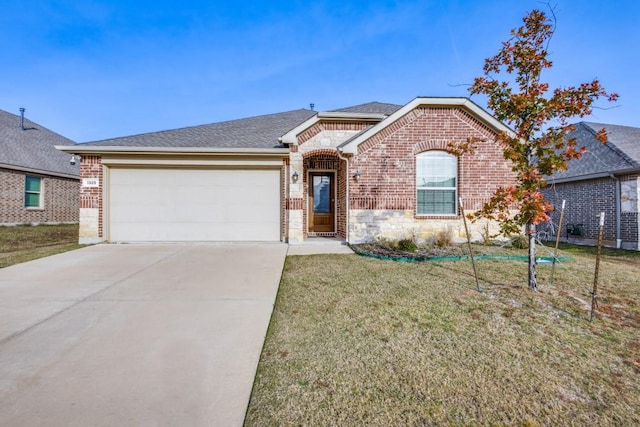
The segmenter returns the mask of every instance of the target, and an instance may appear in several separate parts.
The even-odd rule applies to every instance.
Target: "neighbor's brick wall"
[[[78,223],[78,205],[79,183],[78,179],[56,177],[7,169],[0,169],[0,224],[58,223]],[[24,207],[25,175],[42,177],[43,207],[39,209],[28,209]]]
[[[627,247],[633,249],[640,250],[640,174],[624,176],[620,178],[621,188],[621,232],[623,241],[623,247]],[[625,240],[629,241],[627,245],[624,244]]]
[[[621,237],[623,241],[623,248],[626,248],[640,250],[640,216],[637,211],[636,213],[625,212],[621,213]]]
[[[562,237],[566,237],[567,224],[583,224],[583,239],[597,239],[599,226],[600,213],[605,211],[605,225],[603,235],[604,240],[616,240],[616,229],[615,218],[616,214],[615,195],[616,181],[608,178],[590,180],[557,184],[546,187],[543,191],[545,197],[554,207],[554,211],[550,214],[551,220],[557,230],[563,200],[566,200],[562,233]]]
[[[351,172],[359,171],[361,175],[359,182],[352,181],[350,188],[350,209],[359,211],[374,210],[378,212],[377,218],[385,218],[379,214],[380,210],[405,211],[401,216],[407,230],[423,235],[423,230],[432,229],[434,221],[444,222],[451,220],[452,216],[419,216],[415,215],[416,189],[416,155],[427,150],[446,150],[450,142],[464,142],[470,137],[480,138],[474,154],[464,154],[458,158],[458,195],[463,198],[465,210],[470,211],[481,208],[499,186],[511,184],[514,176],[510,163],[505,160],[499,146],[494,142],[495,134],[460,108],[431,108],[423,107],[414,110],[359,146],[358,153],[351,160]],[[413,212],[411,224],[407,223],[406,211]],[[358,228],[357,218],[352,218],[354,230]],[[371,233],[378,232],[375,227],[371,227]]]

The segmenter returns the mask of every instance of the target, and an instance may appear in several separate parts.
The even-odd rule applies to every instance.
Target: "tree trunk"
[[[537,290],[536,266],[535,245],[535,235],[536,227],[534,223],[528,222],[526,228],[529,242],[528,259],[528,285],[530,289],[534,291]]]

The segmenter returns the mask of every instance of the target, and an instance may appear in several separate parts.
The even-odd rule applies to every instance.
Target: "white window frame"
[[[25,175],[24,205],[25,209],[32,210],[39,210],[43,209],[44,185],[44,181],[42,177],[35,176],[29,175]],[[38,206],[27,206],[27,196],[30,194],[37,194],[38,198]],[[40,185],[39,187],[39,191],[32,191],[28,190],[28,184],[29,179],[37,179]]]
[[[416,206],[415,208],[417,216],[457,216],[458,208],[458,157],[447,152],[439,150],[431,150],[420,153],[416,155]],[[433,162],[434,160],[447,161],[449,162],[453,160],[453,174],[441,175],[440,178],[454,179],[455,185],[450,187],[436,186],[427,186],[425,178],[420,172],[426,167],[420,163],[428,158]],[[445,191],[449,192],[453,191],[453,212],[421,212],[418,201],[420,192],[428,192]],[[420,181],[422,178],[422,186]]]

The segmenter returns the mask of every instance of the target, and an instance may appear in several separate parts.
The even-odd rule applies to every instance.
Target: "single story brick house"
[[[70,156],[56,149],[55,146],[72,146],[74,142],[24,117],[24,108],[19,116],[0,110],[0,225],[63,223],[78,223],[79,166],[69,164]]]
[[[324,112],[303,109],[218,123],[60,147],[61,151],[81,157],[80,242],[279,241],[295,244],[314,237],[331,237],[353,243],[378,239],[427,238],[446,228],[460,238],[465,235],[457,201],[462,198],[466,211],[478,209],[498,187],[513,182],[511,167],[494,141],[496,134],[509,129],[467,98],[418,97],[404,106],[375,102]],[[471,136],[479,140],[475,154],[454,155],[449,149],[449,143],[464,142]],[[473,233],[478,239],[482,224],[476,224]]]
[[[551,216],[552,221],[541,229],[547,230],[549,235],[554,235],[556,228],[549,226],[558,224],[562,200],[566,200],[564,225],[561,236],[563,240],[585,244],[596,244],[598,235],[600,213],[605,211],[605,223],[603,237],[605,244],[619,248],[640,250],[640,217],[639,213],[640,183],[640,128],[589,122],[579,122],[568,136],[576,138],[578,147],[584,146],[588,150],[581,159],[569,162],[567,170],[548,179],[549,184],[544,191],[546,199],[552,202],[557,209]],[[607,145],[596,140],[595,133],[603,128],[607,130],[608,139]]]

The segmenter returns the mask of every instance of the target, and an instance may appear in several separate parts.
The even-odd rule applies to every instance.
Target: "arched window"
[[[457,157],[444,151],[438,151],[434,150],[421,153],[416,156],[416,184],[417,194],[416,213],[419,215],[456,215],[457,211]]]

